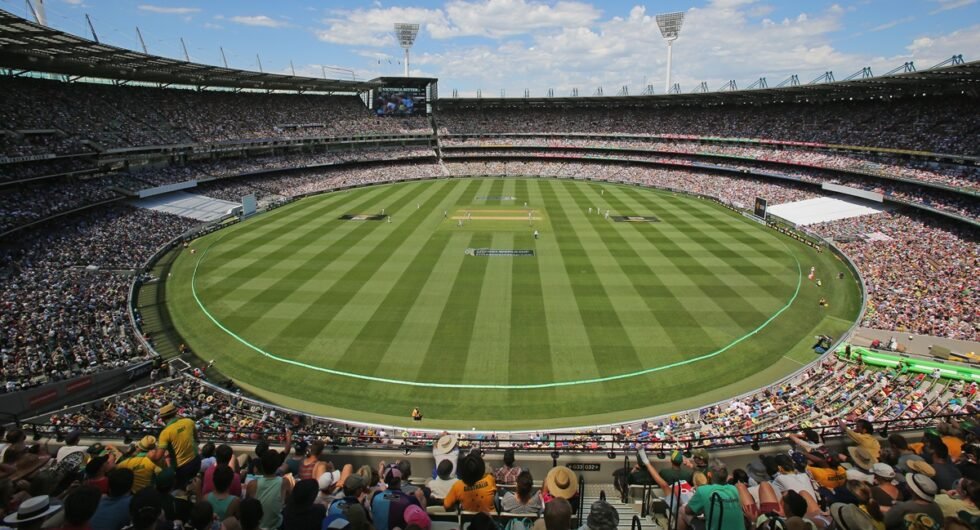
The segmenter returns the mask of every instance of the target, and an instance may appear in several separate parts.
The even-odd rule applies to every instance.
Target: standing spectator
[[[515,453],[513,449],[506,449],[503,455],[503,466],[494,470],[494,477],[498,485],[511,485],[516,484],[517,478],[522,471],[521,467],[514,465],[515,461]]]
[[[178,416],[176,406],[171,402],[160,409],[159,413],[161,420],[167,424],[159,435],[159,447],[170,452],[171,463],[176,469],[176,482],[177,488],[184,488],[193,477],[197,475],[201,467],[201,460],[197,451],[196,428],[194,421],[188,418]]]
[[[845,420],[841,419],[839,422],[839,427],[844,434],[860,447],[866,449],[874,459],[879,458],[880,452],[880,443],[874,436],[874,428],[870,421],[863,419],[856,420],[854,429],[850,429],[847,425]]]
[[[125,468],[118,468],[108,472],[108,482],[109,492],[107,496],[102,498],[94,515],[91,520],[92,530],[120,530],[130,522],[129,507],[134,476],[133,471]]]
[[[298,475],[298,480],[318,479],[321,474],[326,471],[326,463],[321,460],[322,453],[324,449],[324,444],[321,440],[316,440],[309,445],[304,460],[299,466]]]

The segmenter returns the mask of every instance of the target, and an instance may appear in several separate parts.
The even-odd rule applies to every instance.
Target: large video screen
[[[377,116],[394,117],[419,116],[425,116],[427,103],[426,98],[426,92],[424,87],[409,88],[389,87],[383,87],[375,90],[373,109]]]

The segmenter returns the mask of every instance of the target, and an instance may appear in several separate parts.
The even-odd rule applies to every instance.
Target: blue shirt
[[[91,519],[89,524],[93,530],[119,530],[130,522],[129,509],[131,495],[128,494],[120,497],[103,497],[100,501],[97,510]]]

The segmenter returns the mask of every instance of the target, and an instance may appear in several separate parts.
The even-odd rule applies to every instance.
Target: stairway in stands
[[[636,502],[623,503],[611,482],[610,484],[587,484],[582,494],[583,510],[583,517],[586,521],[591,509],[591,505],[600,498],[600,494],[603,490],[606,495],[606,501],[616,509],[619,515],[619,524],[617,528],[620,530],[630,530],[634,515],[639,516],[641,512],[641,504],[637,498]],[[653,528],[660,528],[650,517],[642,518],[642,529]]]

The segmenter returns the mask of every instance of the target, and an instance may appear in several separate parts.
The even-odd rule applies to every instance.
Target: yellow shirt
[[[845,430],[846,435],[852,439],[858,446],[864,448],[877,459],[880,455],[880,442],[871,435],[867,434],[858,433],[850,429]]]
[[[182,466],[190,462],[197,456],[196,429],[194,422],[187,418],[176,418],[167,424],[167,425],[160,434],[158,444],[159,448],[169,450],[176,460],[176,466]]]
[[[471,486],[466,485],[461,479],[454,483],[444,500],[444,507],[447,511],[452,510],[456,502],[460,502],[462,510],[477,512],[492,512],[494,508],[494,497],[497,487],[493,475],[487,474]]]
[[[843,467],[829,468],[820,468],[808,465],[807,470],[808,474],[821,486],[831,490],[845,485],[847,480],[846,476],[846,472]]]
[[[131,469],[134,474],[134,482],[131,490],[134,494],[140,491],[150,484],[154,478],[162,469],[143,453],[139,453],[131,457],[127,458],[116,464],[116,468],[122,468]]]

